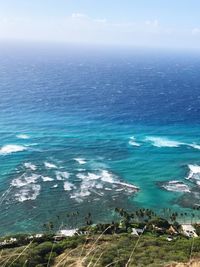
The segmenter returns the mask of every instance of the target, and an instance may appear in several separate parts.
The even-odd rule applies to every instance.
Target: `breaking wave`
[[[190,190],[189,186],[184,183],[183,182],[174,180],[175,181],[171,181],[164,183],[163,183],[161,187],[162,187],[167,190],[169,191],[178,192],[188,192],[189,194]]]
[[[130,136],[129,145],[138,147],[141,145],[137,142],[136,141],[136,140],[134,136],[132,136],[131,138]]]
[[[15,192],[15,199],[20,202],[23,202],[29,200],[35,200],[39,194],[41,189],[41,186],[37,184],[30,184],[25,187],[21,188],[16,194]]]
[[[75,188],[77,187],[73,186],[75,185],[69,182],[64,182],[64,190],[66,191],[70,191]]]
[[[36,165],[35,165],[31,163],[24,163],[24,167],[33,171],[35,171],[37,169]]]
[[[83,158],[75,158],[73,159],[81,165],[83,165],[87,163],[85,159]]]
[[[50,177],[45,176],[41,176],[41,177],[44,182],[53,181],[54,179]]]
[[[178,147],[182,145],[183,145],[183,143],[176,141],[167,139],[167,138],[160,137],[156,137],[150,136],[145,138],[145,141],[150,142],[153,146],[158,147]]]
[[[44,162],[45,167],[49,169],[56,169],[57,167],[55,164],[47,162]]]
[[[40,176],[40,175],[35,174],[27,175],[26,173],[24,174],[23,174],[19,177],[12,180],[11,185],[18,188],[25,186],[29,184],[31,184],[36,183]]]
[[[69,178],[70,174],[69,173],[65,171],[66,172],[56,171],[56,179],[62,181],[60,180],[65,180]]]
[[[13,153],[20,152],[28,149],[27,148],[27,147],[21,145],[17,145],[9,144],[10,145],[6,145],[0,148],[0,155],[5,155]]]
[[[173,140],[171,140],[167,138],[160,137],[148,136],[150,137],[146,137],[145,140],[146,142],[150,142],[153,146],[158,147],[174,147],[174,148],[182,146],[191,147],[195,149],[196,149],[200,150],[200,145],[199,145],[195,143],[189,143],[181,142]]]
[[[200,186],[200,166],[198,165],[190,165],[192,164],[188,165],[189,171],[189,173],[187,177],[185,178],[194,182],[199,186]]]
[[[29,139],[31,137],[29,135],[25,134],[18,134],[16,137],[20,139]]]
[[[107,170],[101,170],[96,173],[89,172],[87,173],[79,173],[76,175],[79,180],[80,178],[81,182],[80,187],[77,191],[70,195],[70,197],[74,199],[78,202],[83,202],[85,198],[91,195],[91,194],[95,194],[99,196],[103,196],[105,192],[105,190],[108,191],[118,192],[119,191],[123,191],[126,193],[131,194],[136,192],[140,189],[139,188],[131,184],[121,182],[117,176]],[[71,187],[70,190],[72,189]]]

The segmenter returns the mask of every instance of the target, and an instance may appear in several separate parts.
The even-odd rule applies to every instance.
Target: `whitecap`
[[[25,134],[18,134],[16,137],[20,139],[29,139],[31,137],[29,135]]]
[[[200,166],[198,165],[190,165],[192,164],[188,165],[189,171],[190,169],[188,176],[188,177],[185,178],[193,181],[199,186],[200,184]]]
[[[106,170],[102,170],[101,173],[101,180],[105,182],[112,183],[116,182],[116,177],[111,173]]]
[[[35,165],[31,163],[24,163],[24,167],[33,171],[35,171],[37,169],[36,165]]]
[[[100,183],[99,183],[95,185],[96,189],[103,189],[103,185]]]
[[[13,153],[20,152],[28,149],[26,147],[21,145],[17,145],[9,144],[10,145],[6,145],[0,148],[0,153],[1,155],[5,155]]]
[[[192,147],[192,148],[200,150],[200,145],[194,143],[192,144],[188,144],[188,146]]]
[[[85,197],[91,196],[89,195],[91,194],[89,190],[82,190],[80,191],[75,193],[70,196],[70,198],[74,199],[78,202],[83,202]]]
[[[52,188],[57,188],[58,186],[58,184],[56,184],[51,187]]]
[[[53,181],[54,179],[49,177],[41,176],[41,177],[44,182]]]
[[[86,178],[87,178],[87,176],[81,173],[79,173],[75,176],[77,176],[77,178],[82,179],[82,180]]]
[[[37,184],[30,184],[32,185],[28,185],[20,189],[19,192],[15,193],[15,199],[20,202],[23,202],[29,200],[35,200],[39,194],[41,189],[41,186]]]
[[[121,185],[121,186],[129,188],[135,191],[138,191],[140,189],[134,185],[122,182],[118,181],[120,182],[117,181],[113,182],[117,185]]]
[[[171,140],[170,140],[166,138],[160,137],[156,137],[150,136],[145,138],[145,141],[150,142],[153,146],[158,147],[178,147],[182,145],[183,145],[185,144],[177,141]]]
[[[162,187],[168,191],[179,192],[190,192],[190,190],[189,186],[180,181],[173,180],[175,181],[170,181],[162,185]]]
[[[73,159],[81,165],[83,165],[87,163],[85,159],[83,158],[75,158]]]
[[[73,193],[74,194],[71,194],[70,198],[74,199],[78,202],[82,202],[84,199],[85,198],[91,195],[91,189],[95,187],[96,185],[96,181],[92,181],[87,179],[84,179],[82,182],[80,187],[78,191]],[[86,175],[85,177],[87,177]]]
[[[70,191],[76,187],[71,183],[69,182],[64,182],[64,190],[66,191]]]
[[[140,189],[139,188],[131,184],[125,183],[120,181],[117,176],[107,170],[100,170],[95,173],[90,172],[86,173],[79,173],[75,176],[78,176],[76,177],[82,180],[79,190],[71,195],[71,198],[74,198],[76,201],[81,202],[92,193],[99,194],[97,195],[103,196],[103,191],[99,192],[99,190],[115,190],[120,189],[120,191],[126,191],[126,193],[131,193],[136,192]],[[111,184],[111,187],[105,187],[108,183]],[[98,193],[96,190],[94,189],[98,189]]]
[[[41,175],[33,174],[30,175],[24,174],[19,177],[12,180],[11,183],[12,186],[15,187],[19,188],[29,184],[33,184],[37,182],[37,181],[40,176]]]
[[[67,172],[56,171],[56,179],[59,180],[64,180],[69,178],[70,174]]]
[[[100,178],[100,175],[99,175],[92,173],[88,173],[87,178],[87,179],[92,180],[96,180]]]
[[[96,180],[101,178],[101,176],[94,173],[90,173],[90,172],[86,174],[79,173],[75,176],[77,176],[77,178],[84,180]]]
[[[55,164],[47,162],[44,162],[45,167],[49,169],[54,169],[58,167],[55,165]]]
[[[190,164],[188,165],[190,172],[188,178],[189,179],[195,174],[200,174],[200,166],[198,165],[194,165]]]
[[[138,147],[141,145],[137,142],[136,141],[136,140],[134,136],[133,136],[131,137],[130,138],[129,145]]]

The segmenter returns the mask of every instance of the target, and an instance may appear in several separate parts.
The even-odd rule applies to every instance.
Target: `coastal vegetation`
[[[191,260],[200,258],[200,239],[198,236],[200,233],[200,225],[196,223],[192,225],[188,224],[194,231],[184,232],[184,228],[177,220],[178,214],[172,212],[169,220],[159,216],[154,212],[148,209],[143,209],[137,210],[131,213],[121,208],[116,208],[115,210],[119,217],[119,219],[110,223],[102,224],[93,224],[92,219],[92,214],[90,213],[85,216],[86,221],[86,225],[77,229],[75,234],[68,236],[60,231],[55,230],[53,222],[49,222],[44,225],[43,233],[34,235],[18,235],[10,237],[2,237],[0,240],[1,251],[0,266],[7,267],[36,267],[49,266],[59,267],[63,266],[102,267],[108,267],[155,266],[171,266],[170,264],[177,262],[187,262]],[[75,213],[67,216],[70,220],[70,216],[76,217],[79,214]]]

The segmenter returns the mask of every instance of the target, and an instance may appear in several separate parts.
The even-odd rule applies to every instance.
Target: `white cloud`
[[[77,19],[84,19],[89,17],[85,14],[81,13],[72,13],[71,17]]]
[[[156,19],[151,20],[122,22],[114,21],[110,21],[105,18],[93,18],[83,13],[77,12],[63,18],[51,19],[43,17],[40,21],[30,17],[18,17],[14,18],[4,17],[0,18],[0,39],[6,38],[19,39],[37,40],[79,43],[108,44],[146,46],[167,46],[171,47],[186,46],[195,46],[199,48],[200,44],[195,36],[200,35],[200,28],[186,29],[180,29],[165,27]]]

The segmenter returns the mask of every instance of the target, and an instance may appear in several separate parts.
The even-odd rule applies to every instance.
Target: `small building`
[[[181,226],[183,235],[185,235],[187,237],[198,237],[198,236],[194,227],[190,224],[184,224],[182,225]]]
[[[61,230],[58,232],[57,233],[55,237],[54,236],[55,240],[60,240],[66,237],[71,237],[75,235],[76,233],[77,235],[77,229],[73,229],[71,230]]]
[[[3,246],[11,245],[17,243],[17,239],[12,237],[10,239],[6,239],[1,242],[0,243],[1,248]]]
[[[131,236],[132,235],[138,236],[142,234],[144,230],[139,228],[132,228]]]

